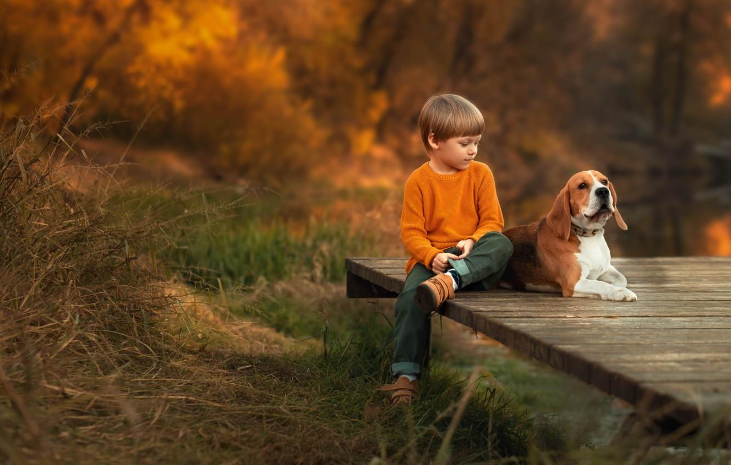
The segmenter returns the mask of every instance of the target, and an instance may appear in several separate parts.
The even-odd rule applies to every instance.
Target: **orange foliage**
[[[100,120],[126,122],[114,127],[117,136],[128,141],[141,121],[147,122],[139,139],[202,153],[220,167],[258,183],[286,186],[319,177],[336,185],[397,186],[425,155],[416,130],[417,111],[430,94],[453,91],[469,97],[482,109],[487,122],[486,139],[494,139],[505,167],[522,168],[536,161],[559,160],[575,166],[583,157],[569,153],[580,131],[594,132],[607,122],[632,121],[649,106],[646,71],[652,69],[653,50],[663,43],[668,53],[656,96],[672,100],[669,71],[678,58],[682,2],[615,0],[584,2],[456,2],[448,8],[430,8],[425,1],[321,0],[121,0],[112,2],[81,0],[0,0],[0,123],[29,112],[45,101],[51,108],[88,93],[78,114],[77,129]],[[728,62],[731,8],[723,2],[696,2],[689,26],[693,45],[684,57],[690,72],[684,86],[706,84],[707,95],[698,100],[693,89],[678,89],[686,114],[677,121],[704,128],[720,119],[708,107],[731,106],[731,69]],[[554,131],[569,142],[557,145],[543,135]],[[21,78],[1,79],[21,73]]]
[[[709,93],[707,103],[711,107],[718,107],[728,105],[731,101],[731,71],[724,64],[708,61],[704,61],[700,66],[701,71],[705,76],[708,82]]]
[[[715,256],[731,256],[731,215],[726,215],[714,221],[713,221],[706,227],[705,232],[708,254]]]

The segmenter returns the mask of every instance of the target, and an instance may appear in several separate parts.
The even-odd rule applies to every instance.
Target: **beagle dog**
[[[608,219],[613,216],[621,229],[628,230],[617,207],[617,195],[611,182],[601,173],[595,170],[574,173],[556,198],[551,211],[536,222],[507,229],[501,232],[509,238],[514,247],[514,251],[499,285],[503,288],[543,292],[561,292],[564,297],[585,297],[616,301],[637,301],[637,295],[627,288],[627,279],[610,264],[610,252],[604,237],[604,227]]]

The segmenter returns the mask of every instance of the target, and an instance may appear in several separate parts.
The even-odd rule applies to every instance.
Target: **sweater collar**
[[[471,167],[475,164],[475,161],[472,161],[469,166],[465,169],[452,174],[442,174],[436,173],[429,165],[428,161],[424,163],[423,167],[427,174],[431,177],[438,180],[456,180],[461,178],[466,172],[470,171]]]

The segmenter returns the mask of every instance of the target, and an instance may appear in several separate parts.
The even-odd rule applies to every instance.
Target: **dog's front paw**
[[[620,301],[637,301],[637,295],[629,289],[625,288],[618,288],[605,296],[605,300]]]

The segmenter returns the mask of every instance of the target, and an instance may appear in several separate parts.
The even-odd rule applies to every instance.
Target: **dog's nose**
[[[609,189],[605,187],[601,187],[603,188],[598,188],[596,191],[596,195],[599,197],[605,198],[608,197],[609,193]]]

